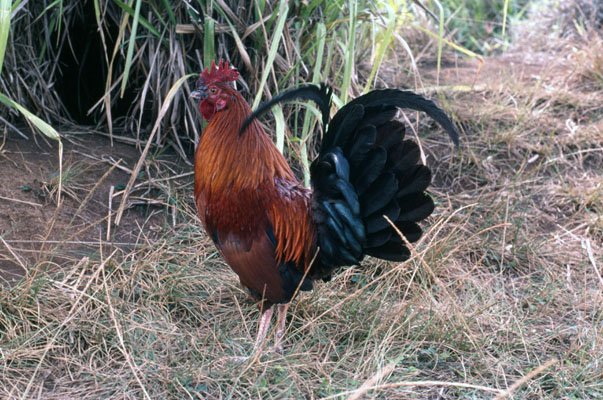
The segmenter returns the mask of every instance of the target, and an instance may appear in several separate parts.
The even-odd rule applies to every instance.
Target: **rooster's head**
[[[234,90],[228,83],[237,80],[239,75],[238,71],[233,67],[229,67],[228,63],[221,59],[217,67],[214,60],[210,69],[206,68],[196,82],[195,90],[191,93],[191,97],[201,101],[199,108],[204,118],[209,122],[216,112],[227,108],[228,103],[232,97]]]

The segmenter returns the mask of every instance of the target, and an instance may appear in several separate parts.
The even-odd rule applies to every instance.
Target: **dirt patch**
[[[503,85],[507,85],[511,82],[520,82],[531,85],[535,85],[551,79],[559,79],[559,77],[569,77],[572,73],[572,66],[567,63],[560,62],[559,57],[550,53],[532,53],[528,54],[516,53],[506,53],[495,57],[485,58],[482,64],[476,59],[458,59],[450,55],[442,59],[439,81],[441,85],[452,84],[461,91],[463,86],[470,87],[474,90],[501,90]],[[435,60],[427,60],[424,65],[420,65],[421,76],[425,84],[430,86],[436,84],[437,69]]]
[[[91,134],[71,136],[64,142],[62,193],[61,205],[57,207],[57,197],[59,176],[58,145],[53,141],[26,139],[8,134],[0,151],[0,258],[0,280],[5,282],[16,279],[35,268],[55,268],[65,264],[76,262],[83,257],[100,252],[108,246],[131,247],[138,243],[143,227],[146,239],[162,230],[167,224],[166,202],[161,198],[165,195],[151,184],[145,186],[150,174],[157,175],[150,167],[144,168],[137,181],[137,190],[131,197],[119,226],[108,223],[110,205],[114,214],[120,203],[122,191],[130,176],[130,171],[139,159],[140,151],[133,146],[115,142],[112,146],[108,138]],[[162,160],[171,163],[179,172],[186,169],[176,156],[162,154]]]

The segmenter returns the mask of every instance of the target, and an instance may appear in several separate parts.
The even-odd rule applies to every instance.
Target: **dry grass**
[[[191,205],[191,186],[169,194],[174,222],[158,240],[141,231],[135,250],[99,246],[99,257],[88,256],[51,274],[32,273],[12,287],[0,286],[0,398],[88,399],[189,398],[227,399],[350,398],[464,398],[587,399],[603,398],[603,246],[603,116],[601,110],[602,85],[596,79],[602,68],[593,37],[558,61],[521,80],[511,74],[499,85],[490,85],[485,75],[479,90],[449,93],[446,98],[464,129],[463,148],[451,153],[441,132],[422,132],[423,144],[435,176],[433,194],[439,206],[411,260],[395,265],[368,259],[361,268],[352,268],[295,301],[290,309],[284,355],[268,352],[242,363],[235,359],[251,354],[258,313],[200,228]]]

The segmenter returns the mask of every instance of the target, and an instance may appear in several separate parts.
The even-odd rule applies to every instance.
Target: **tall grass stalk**
[[[11,0],[0,0],[0,75],[2,71],[3,62],[9,35],[10,26],[11,10]]]
[[[63,19],[64,6],[63,1],[63,0],[59,0],[55,2],[54,3],[56,8],[56,4],[58,1],[58,17],[56,27],[57,44],[60,39],[61,35],[60,36]]]
[[[308,147],[312,138],[310,126],[316,123],[320,117],[316,116],[312,119],[310,110],[306,110],[302,130],[302,139],[300,151],[300,155],[303,169],[304,179],[304,184],[309,187],[310,185],[310,177],[309,164]],[[318,40],[317,53],[314,64],[312,83],[317,84],[322,80],[322,70],[323,60],[326,38],[326,26],[322,23],[318,23],[316,30],[316,37]],[[322,127],[323,130],[328,127]]]
[[[437,63],[436,82],[439,86],[439,81],[441,64],[442,48],[444,33],[444,21],[445,17],[444,14],[444,10],[441,4],[438,0],[434,0],[434,2],[438,8],[439,12],[439,22],[438,24],[439,32],[437,40]]]
[[[204,67],[208,68],[216,57],[215,52],[215,20],[207,18],[204,23],[204,35],[203,39],[204,47],[203,57],[204,63]]]
[[[363,93],[367,93],[370,89],[376,76],[380,68],[387,50],[389,49],[391,42],[394,36],[394,30],[397,23],[396,15],[399,5],[386,5],[386,10],[388,14],[388,21],[386,30],[382,35],[378,35],[378,41],[376,53],[371,71],[364,88]]]
[[[121,90],[121,96],[122,98],[126,89],[128,78],[132,63],[132,58],[134,53],[134,49],[135,45],[141,6],[142,4],[142,0],[136,0],[136,7],[134,13],[132,26],[129,40],[126,58],[125,63],[124,75],[122,79]]]
[[[117,55],[128,24],[129,17],[129,13],[124,12],[122,16],[119,30],[108,68],[107,79],[106,77],[105,93],[103,97],[104,101],[104,108],[109,134],[112,140],[113,127],[112,110],[112,99],[111,92],[113,88],[113,74],[114,66],[117,61]],[[99,30],[104,29],[99,24]]]
[[[278,19],[274,34],[271,40],[268,54],[257,92],[253,102],[253,108],[256,108],[260,103],[262,97],[262,93],[268,77],[272,70],[277,51],[281,42],[289,8],[286,0],[281,0],[279,4],[278,13]],[[273,114],[275,118],[276,126],[276,144],[278,149],[282,153],[284,149],[285,137],[285,119],[280,104],[274,108]]]
[[[503,14],[502,29],[501,38],[503,41],[504,42],[505,35],[507,22],[508,12],[509,4],[509,0],[505,0],[504,3],[503,10]]]
[[[265,63],[256,95],[254,99],[252,107],[255,108],[259,105],[262,97],[262,93],[268,77],[273,67],[274,60],[276,56],[283,34],[283,30],[286,20],[289,8],[286,0],[281,0],[279,4],[279,12],[277,25],[273,37],[271,38],[268,56]]]
[[[358,25],[357,16],[359,3],[355,0],[349,0],[348,6],[349,8],[348,31],[347,44],[342,46],[344,47],[345,61],[342,84],[341,87],[341,99],[343,103],[347,102],[348,95],[351,84],[352,75],[354,68],[356,45],[356,32]]]

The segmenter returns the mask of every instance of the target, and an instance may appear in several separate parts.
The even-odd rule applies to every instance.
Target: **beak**
[[[197,88],[190,94],[190,98],[197,100],[203,100],[207,98],[208,97],[206,92],[200,88]]]

